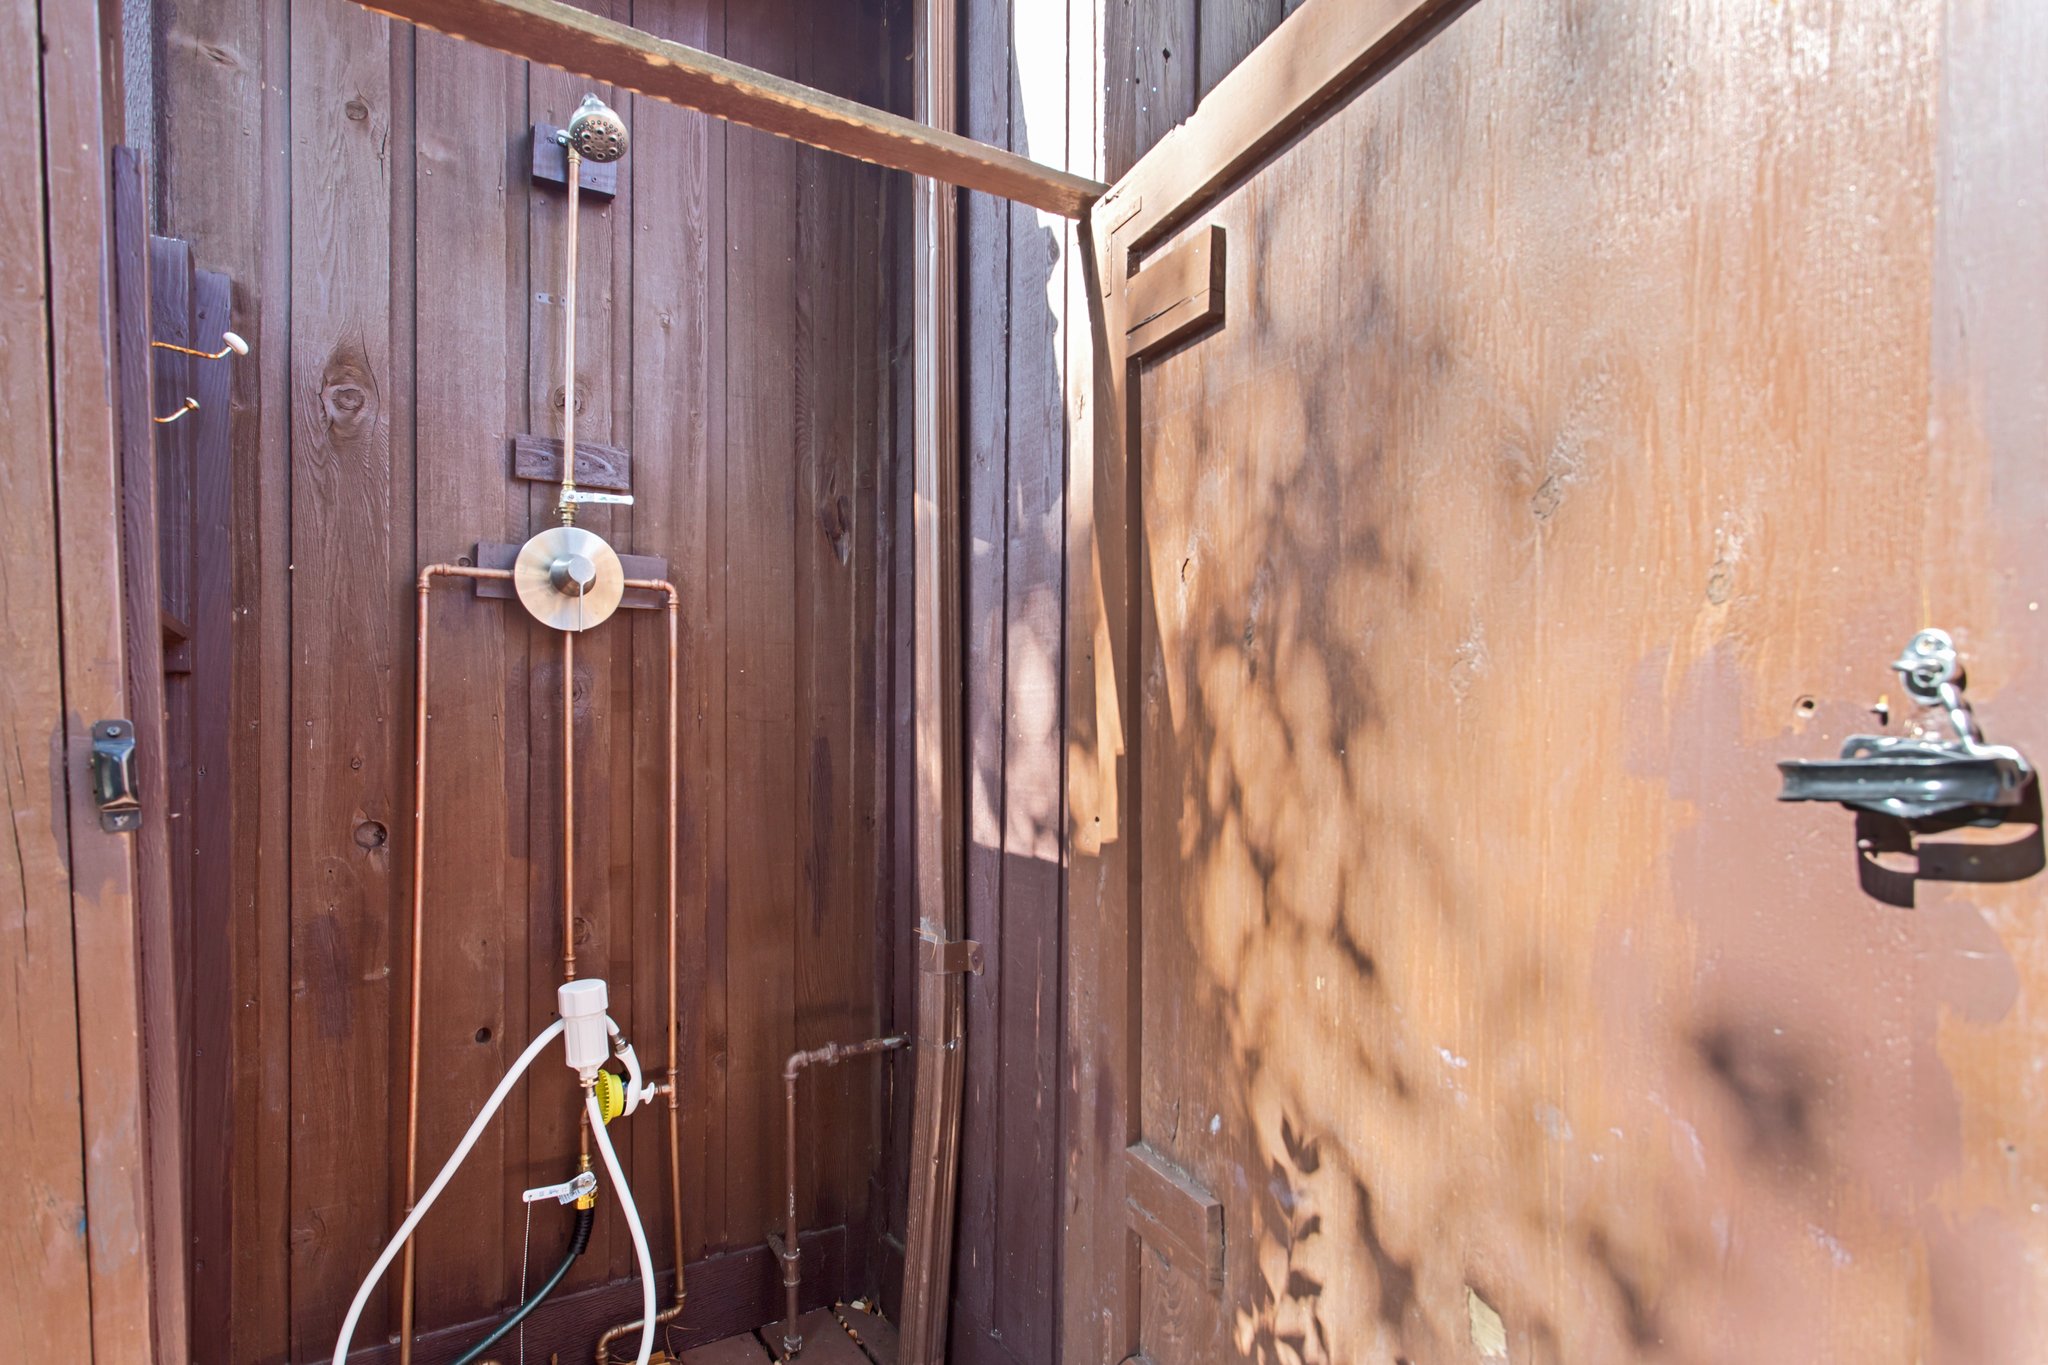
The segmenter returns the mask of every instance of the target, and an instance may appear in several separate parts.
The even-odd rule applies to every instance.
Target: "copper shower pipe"
[[[666,897],[667,919],[668,1074],[664,1086],[669,1113],[668,1134],[672,1234],[675,1259],[675,1291],[673,1303],[656,1313],[655,1322],[659,1327],[681,1316],[686,1300],[686,1256],[681,1193],[679,1086],[679,999],[678,858],[680,806],[679,731],[679,596],[673,584],[661,580],[625,579],[625,587],[660,591],[666,594],[668,629],[668,698],[667,805],[668,847]],[[611,1342],[640,1328],[642,1323],[637,1319],[609,1329],[599,1337],[595,1353],[597,1365],[609,1365]]]
[[[796,1327],[800,1313],[800,1250],[797,1202],[797,1157],[798,1151],[797,1082],[801,1070],[813,1065],[830,1066],[851,1058],[904,1048],[907,1044],[907,1036],[891,1035],[849,1044],[828,1043],[822,1048],[790,1054],[783,1071],[786,1109],[786,1184],[785,1227],[779,1254],[784,1270],[787,1310],[783,1333],[783,1360],[791,1360],[802,1350],[802,1338]],[[609,1365],[601,1355],[599,1365]]]
[[[417,1174],[422,944],[425,853],[424,822],[427,776],[427,724],[429,619],[428,600],[433,581],[440,577],[511,580],[511,571],[448,564],[431,564],[421,571],[417,584],[414,831],[409,960],[408,1045],[408,1075],[405,1170],[406,1212],[409,1217],[418,1196]],[[410,1365],[414,1322],[416,1262],[415,1244],[409,1238],[402,1252],[400,1348],[401,1365]]]
[[[624,587],[663,593],[667,614],[667,872],[665,894],[668,959],[668,1076],[663,1086],[669,1105],[668,1141],[673,1235],[677,1263],[675,1303],[656,1317],[665,1322],[681,1313],[686,1297],[680,1182],[678,916],[679,772],[679,592],[670,581],[654,579],[626,579]],[[429,628],[428,595],[436,578],[511,581],[511,570],[440,563],[423,568],[417,583],[414,845],[408,1016],[409,1039],[406,1150],[406,1207],[408,1214],[416,1203],[423,945]],[[574,979],[573,916],[573,632],[564,632],[563,674],[564,744],[564,978]],[[414,1331],[416,1252],[410,1239],[402,1251],[400,1365],[410,1365]],[[610,1338],[639,1327],[638,1321],[607,1333],[599,1345],[599,1361],[604,1361]]]

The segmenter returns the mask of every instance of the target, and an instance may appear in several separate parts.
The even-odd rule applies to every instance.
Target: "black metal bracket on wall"
[[[531,180],[534,184],[567,187],[567,162],[566,149],[561,140],[562,129],[546,123],[534,123],[532,129]],[[599,162],[585,159],[580,162],[580,193],[609,199],[616,196],[619,162]]]

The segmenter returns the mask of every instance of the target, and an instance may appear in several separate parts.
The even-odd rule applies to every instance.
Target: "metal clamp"
[[[125,719],[105,719],[93,724],[90,759],[93,799],[100,813],[101,827],[108,832],[125,832],[140,829],[142,818],[135,759],[136,743],[133,724]]]
[[[1942,630],[1919,631],[1892,665],[1910,696],[1924,706],[1943,711],[1954,738],[1852,735],[1845,741],[1838,760],[1789,760],[1778,763],[1783,779],[1780,801],[1834,801],[1855,809],[1911,820],[1968,812],[1995,823],[1997,811],[2019,805],[2033,774],[2030,764],[2015,748],[1985,744],[1963,690],[1965,683],[1960,659],[1952,638]]]

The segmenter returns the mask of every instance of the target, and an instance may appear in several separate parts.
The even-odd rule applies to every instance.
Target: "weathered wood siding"
[[[955,1360],[1030,1365],[1056,1358],[1060,1197],[1060,1038],[1064,736],[1065,491],[1068,423],[1091,379],[1093,346],[1076,230],[1052,216],[971,192],[961,208],[961,374],[966,608],[967,934],[986,948],[987,971],[968,981],[967,1078],[951,1342]],[[1043,6],[1020,0],[962,0],[962,132],[1076,172],[1112,180],[1193,109],[1205,92],[1293,7],[1276,0],[1147,0]]]
[[[554,490],[508,477],[515,433],[559,434],[563,193],[529,182],[529,125],[565,122],[587,83],[371,16],[342,0],[160,0],[160,225],[236,281],[233,323],[256,347],[233,373],[238,474],[222,534],[234,540],[234,801],[199,814],[228,829],[232,931],[198,949],[200,988],[232,992],[235,1009],[199,1047],[232,1051],[233,1129],[192,1135],[233,1153],[194,1258],[194,1321],[209,1361],[313,1357],[329,1345],[349,1294],[401,1213],[414,601],[419,566],[469,557],[477,541],[517,541],[549,522]],[[886,1020],[890,677],[884,645],[893,460],[886,403],[895,357],[883,172],[607,90],[634,134],[616,199],[583,201],[578,434],[631,450],[637,504],[580,518],[624,551],[663,557],[682,592],[684,1216],[692,1258],[757,1246],[780,1209],[781,1061],[792,1048],[870,1034]],[[496,1078],[549,1015],[559,974],[559,643],[511,604],[434,590],[421,1178],[437,1167]],[[661,612],[625,612],[576,649],[578,953],[651,1063],[661,1057],[664,634]],[[523,1225],[516,1192],[573,1164],[576,1139],[567,1079],[543,1070],[515,1098],[421,1232],[420,1328],[466,1323],[518,1297]],[[613,0],[615,17],[853,97],[882,103],[905,36],[885,6]],[[804,1085],[803,1225],[849,1231],[808,1268],[819,1293],[873,1288],[868,1229],[887,1061],[814,1072]],[[644,1210],[666,1206],[659,1113],[619,1129]],[[619,1220],[606,1216],[570,1292],[629,1275],[633,1257]],[[378,1300],[357,1341],[381,1342],[397,1321],[391,1295]],[[749,1258],[741,1301],[767,1303],[771,1267]],[[536,1264],[557,1254],[559,1221],[541,1215],[533,1231]],[[690,1303],[693,1323],[735,1297],[730,1284]]]
[[[1920,721],[1886,666],[1917,627],[1956,631],[1985,730],[2039,759],[2047,749],[2040,431],[2048,406],[2047,256],[2030,207],[2044,189],[2043,15],[2031,5],[1482,1],[1443,9],[1441,26],[1200,208],[1180,240],[1219,225],[1228,239],[1225,323],[1124,372],[1070,484],[1070,1183],[1064,1300],[1067,1361],[1917,1361],[2017,1365],[2037,1359],[2047,1314],[2042,1001],[2048,986],[2038,805],[2003,827],[1923,838],[1831,806],[1778,804],[1777,758],[1833,756],[1849,733],[1913,733]]]

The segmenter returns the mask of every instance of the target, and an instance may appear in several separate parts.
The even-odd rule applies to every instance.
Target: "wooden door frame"
[[[1193,316],[1221,306],[1219,277],[1182,289],[1176,250],[1155,262],[1175,285],[1162,293],[1149,279],[1148,253],[1345,95],[1403,60],[1471,0],[1307,0],[1220,82],[1187,121],[1170,131],[1092,206],[1083,227],[1095,348],[1092,418],[1073,421],[1068,477],[1066,658],[1067,772],[1064,1163],[1060,1342],[1069,1363],[1141,1361],[1139,1256],[1147,1242],[1178,1263],[1192,1257],[1220,1278],[1229,1233],[1214,1202],[1141,1156],[1136,1097],[1142,1064],[1137,827],[1136,591],[1142,573],[1136,378],[1143,357],[1187,331],[1161,309],[1176,304]]]

